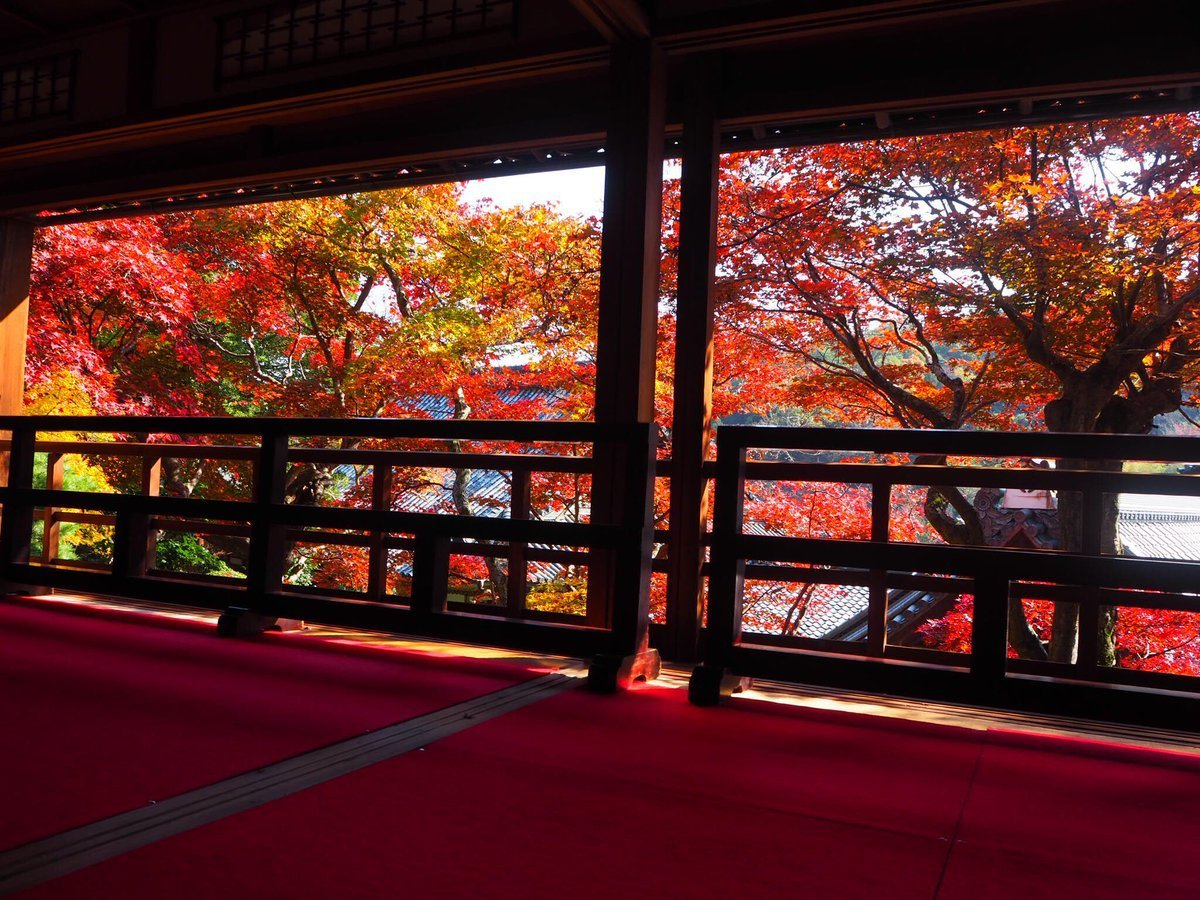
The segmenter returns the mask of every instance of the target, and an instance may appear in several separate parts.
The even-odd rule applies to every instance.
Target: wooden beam
[[[607,42],[616,44],[626,41],[648,39],[652,33],[650,19],[644,7],[636,0],[571,0],[571,4],[596,30]]]
[[[731,47],[780,42],[818,35],[838,35],[873,29],[885,30],[897,25],[913,22],[937,24],[1012,11],[1025,12],[1031,18],[1040,13],[1039,8],[1075,8],[1075,18],[1087,11],[1079,1],[1063,0],[885,0],[881,2],[859,3],[844,2],[799,4],[792,0],[775,0],[775,2],[731,3],[719,11],[708,10],[662,22],[659,36],[669,52],[700,52]]]
[[[51,33],[50,27],[44,23],[13,7],[9,4],[0,0],[0,16],[20,24],[35,31],[41,35],[47,35]]]
[[[436,170],[439,163],[493,160],[498,156],[522,158],[522,163],[489,168],[485,175],[546,169],[546,160],[534,163],[529,154],[544,148],[574,153],[569,162],[557,159],[553,165],[595,165],[605,160],[592,149],[604,138],[606,114],[602,72],[607,64],[607,51],[586,78],[573,72],[564,83],[544,72],[545,85],[515,92],[524,108],[550,111],[543,116],[515,121],[493,94],[482,89],[448,108],[423,95],[404,105],[405,112],[381,117],[369,140],[330,140],[351,117],[324,109],[325,125],[319,130],[310,122],[283,126],[264,116],[256,127],[248,115],[229,123],[240,131],[221,138],[202,133],[200,126],[172,135],[166,126],[149,122],[128,140],[106,145],[100,139],[82,138],[79,151],[91,160],[87,170],[60,157],[61,141],[48,141],[39,155],[36,147],[0,148],[0,216],[32,213],[56,206],[85,207],[93,203],[170,196],[319,179],[350,172],[395,172],[402,167],[410,171],[402,180],[411,183],[418,168],[426,181],[449,176]],[[276,129],[269,146],[248,136],[255,127]],[[151,147],[160,140],[180,140],[167,151]],[[423,127],[404,129],[403,122],[419,119]],[[468,177],[485,177],[477,166]]]
[[[667,626],[668,638],[664,651],[670,660],[694,660],[702,617],[704,541],[709,484],[702,474],[712,417],[714,277],[716,263],[719,154],[719,130],[712,103],[712,69],[696,65],[687,70],[682,145],[681,214],[679,245],[676,339],[674,369]]]
[[[126,69],[126,114],[132,117],[141,117],[151,113],[154,104],[158,55],[158,19],[148,17],[132,20],[128,27],[129,44]]]

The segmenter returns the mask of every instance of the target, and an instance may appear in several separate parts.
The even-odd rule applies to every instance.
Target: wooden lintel
[[[571,0],[571,4],[596,30],[605,40],[611,43],[648,38],[651,34],[651,21],[645,9],[637,0]]]
[[[50,27],[44,23],[0,0],[0,17],[9,19],[35,31],[42,35],[47,35],[51,33]]]

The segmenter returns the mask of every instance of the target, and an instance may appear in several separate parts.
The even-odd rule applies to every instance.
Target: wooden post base
[[[656,649],[646,649],[637,653],[622,657],[613,655],[601,654],[594,657],[588,671],[587,686],[589,690],[599,693],[614,693],[627,689],[636,681],[651,681],[657,678],[661,671],[661,656]]]
[[[7,582],[0,582],[0,595],[6,595],[25,596],[29,597],[36,596],[47,596],[53,594],[53,589],[47,587],[34,585],[24,585]]]
[[[700,663],[695,668],[689,680],[689,701],[695,706],[715,706],[725,699],[750,688],[752,684],[752,678],[735,675],[727,670],[704,663]]]
[[[253,637],[269,631],[301,631],[304,625],[300,620],[279,618],[256,613],[248,609],[239,607],[229,607],[218,618],[217,631],[218,637]]]

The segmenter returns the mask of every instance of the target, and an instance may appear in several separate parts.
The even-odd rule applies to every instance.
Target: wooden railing
[[[0,417],[9,476],[0,493],[0,579],[12,589],[56,588],[220,609],[249,609],[262,614],[581,656],[628,657],[644,645],[652,447],[649,426],[556,422],[98,417]],[[507,518],[391,509],[392,477],[398,468],[440,472],[469,469],[507,473],[510,499]],[[157,536],[171,531],[248,540],[248,563],[244,578],[197,575],[163,570],[155,564]],[[288,556],[298,543],[365,549],[369,575],[362,591],[288,584],[284,579]],[[289,467],[299,464],[371,471],[371,498],[360,507],[288,504],[285,493]],[[163,495],[163,461],[204,460],[227,466],[238,463],[251,472],[245,498],[222,500]],[[540,561],[587,568],[586,609],[577,614],[544,612],[526,607],[528,565]],[[605,494],[604,502],[591,503],[587,522],[540,519],[530,500],[531,480],[540,473],[590,477]],[[498,607],[446,600],[452,554],[507,561],[506,603]],[[63,489],[64,463],[75,455],[95,462],[129,459],[140,473],[140,490],[122,494]],[[68,522],[112,528],[112,560],[101,565],[62,558],[59,531]],[[411,553],[411,587],[407,598],[387,591],[388,551]],[[37,454],[45,454],[45,482],[34,487]],[[114,436],[107,440],[60,440],[62,433]],[[507,452],[478,452],[471,442],[505,446]],[[41,552],[33,556],[37,522],[41,523]],[[398,441],[419,449],[391,448]]]
[[[1100,654],[1102,618],[1112,608],[1200,613],[1200,563],[1165,559],[1134,558],[1103,550],[1104,509],[1116,493],[1200,497],[1200,475],[1124,470],[1123,460],[1175,464],[1200,461],[1200,439],[1138,436],[788,428],[726,426],[719,429],[706,651],[692,678],[692,699],[703,704],[715,702],[746,676],[835,684],[858,688],[1200,728],[1200,679],[1180,672],[1148,671],[1103,662]],[[894,537],[893,489],[899,486],[1016,489],[1056,492],[1060,500],[1072,496],[1081,526],[1072,551],[948,544],[930,538],[905,542]],[[747,578],[799,584],[854,585],[869,592],[865,641],[847,642],[753,633],[743,629],[743,589]],[[748,482],[774,486],[781,482],[858,485],[871,492],[866,539],[806,537],[744,532]],[[973,598],[969,649],[966,653],[891,644],[888,631],[888,596],[899,587]],[[1078,651],[1070,663],[1014,657],[1008,641],[1008,605],[1030,599],[1079,605]],[[1056,468],[1012,467],[1014,460],[1056,460]],[[810,461],[813,455],[839,452],[854,461]],[[871,460],[872,454],[905,454],[911,462]]]

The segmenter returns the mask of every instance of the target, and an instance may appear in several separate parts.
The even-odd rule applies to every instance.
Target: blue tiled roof
[[[509,479],[501,472],[493,470],[471,469],[467,477],[466,492],[473,515],[481,517],[505,517],[509,514],[511,491]],[[443,476],[441,485],[402,491],[398,509],[403,512],[426,513],[455,513],[452,492],[456,475],[453,470],[447,470]],[[568,393],[539,387],[526,387],[501,391],[497,395],[502,402],[509,404],[543,400],[548,404],[567,399]],[[418,396],[409,407],[410,411],[439,419],[450,419],[454,411],[453,401],[449,396],[431,393]],[[552,563],[539,563],[535,569],[531,566],[530,579],[538,583],[553,581],[565,571],[565,566]],[[354,471],[354,466],[344,466],[338,471],[350,477]],[[399,567],[402,574],[411,575],[411,566],[406,564]]]
[[[541,387],[525,387],[500,391],[496,396],[503,402],[510,405],[541,400],[549,405],[568,399],[569,395],[565,391],[548,389]],[[447,395],[430,393],[421,395],[412,400],[408,408],[413,412],[424,414],[431,418],[447,419],[452,417],[454,410],[453,400]]]

